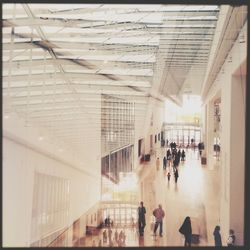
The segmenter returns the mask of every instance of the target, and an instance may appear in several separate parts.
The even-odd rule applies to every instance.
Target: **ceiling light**
[[[38,140],[39,138],[39,141],[41,141],[45,139],[41,136],[39,136]]]
[[[7,115],[6,113],[4,116],[5,119],[8,119],[9,117],[8,113]]]

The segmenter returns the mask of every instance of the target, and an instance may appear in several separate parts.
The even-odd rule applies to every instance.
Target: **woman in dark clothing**
[[[213,234],[214,236],[215,246],[222,246],[222,244],[220,232],[220,226],[217,225],[214,230]]]
[[[187,216],[184,221],[182,225],[179,230],[179,232],[183,234],[185,237],[185,241],[184,246],[191,246],[192,230],[190,217],[188,216]]]

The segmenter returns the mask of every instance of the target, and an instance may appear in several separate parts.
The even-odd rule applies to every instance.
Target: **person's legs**
[[[160,236],[162,236],[162,228],[163,224],[162,226],[163,222],[162,221],[158,224],[160,224]]]
[[[144,229],[146,225],[145,220],[143,223],[142,230],[142,234],[144,234]]]
[[[160,223],[156,222],[155,222],[154,231],[154,233],[155,235],[158,227],[158,225]]]
[[[185,235],[185,239],[184,246],[189,246],[190,248],[191,244],[191,236],[187,235]]]
[[[142,221],[142,236],[144,233],[144,229],[146,224],[145,221]]]
[[[142,231],[142,224],[140,220],[138,221],[139,233],[141,237]]]
[[[187,237],[185,236],[184,246],[187,246]]]

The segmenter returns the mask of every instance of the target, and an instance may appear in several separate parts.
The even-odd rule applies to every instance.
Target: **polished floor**
[[[167,150],[160,148],[150,162],[139,167],[139,178],[143,183],[143,189],[142,196],[147,211],[146,216],[146,224],[144,237],[139,237],[137,227],[121,228],[112,228],[112,234],[107,243],[103,242],[102,234],[103,230],[101,230],[98,236],[88,236],[82,246],[184,246],[184,237],[178,231],[178,230],[186,216],[191,216],[192,226],[195,231],[199,230],[200,238],[200,242],[192,245],[196,246],[214,246],[213,233],[214,228],[219,222],[218,214],[219,210],[219,163],[215,160],[213,166],[201,165],[199,156],[197,151],[190,149],[186,152],[186,162],[180,162],[179,169],[179,177],[176,185],[173,177],[172,166],[168,166],[167,170],[163,170],[162,163],[158,171],[155,164],[156,157],[162,159]],[[153,209],[157,207],[161,203],[166,215],[163,224],[163,237],[153,236],[151,225]],[[126,237],[117,242],[115,239],[115,233],[116,229],[118,234],[123,231]],[[172,175],[169,182],[166,175],[169,170]]]

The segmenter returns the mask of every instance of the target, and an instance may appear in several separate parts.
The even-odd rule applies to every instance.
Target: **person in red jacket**
[[[154,230],[154,234],[156,237],[156,233],[158,226],[159,224],[160,226],[160,230],[159,234],[161,238],[162,237],[163,229],[163,219],[165,215],[165,213],[163,209],[162,208],[161,204],[159,204],[158,208],[157,208],[153,211],[153,215],[154,215],[156,220]]]

